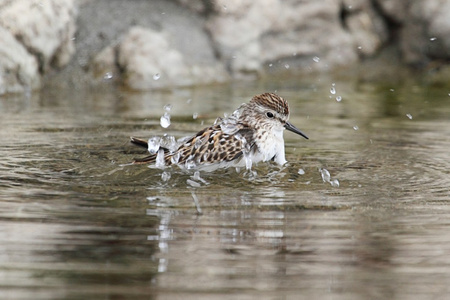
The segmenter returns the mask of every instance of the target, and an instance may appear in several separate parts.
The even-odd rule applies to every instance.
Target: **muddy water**
[[[326,79],[310,80],[291,79],[280,82],[263,82],[149,93],[131,93],[107,88],[102,91],[54,91],[0,98],[0,154],[0,293],[4,299],[392,299],[445,299],[449,293],[450,271],[450,87],[432,87],[416,82],[399,85],[342,82]],[[276,91],[289,100],[292,113],[290,121],[310,136],[308,141],[285,132],[288,165],[281,168],[272,164],[261,164],[253,168],[256,174],[227,170],[196,176],[176,169],[163,171],[142,166],[121,166],[146,152],[127,144],[130,135],[146,138],[166,134],[181,137],[192,134],[256,94],[266,91]],[[171,126],[165,130],[159,124],[166,104],[171,104]],[[320,170],[330,172],[331,182],[323,182]],[[198,215],[195,200],[203,213]]]

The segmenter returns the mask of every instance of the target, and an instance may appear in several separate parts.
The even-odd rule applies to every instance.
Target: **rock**
[[[20,92],[25,90],[38,88],[40,84],[40,79],[36,57],[27,52],[26,48],[22,44],[18,42],[10,32],[2,27],[0,27],[0,36],[2,37],[0,40],[0,95],[6,93]]]
[[[3,0],[0,9],[0,26],[9,33],[2,33],[2,39],[0,43],[6,48],[7,56],[0,59],[7,62],[0,63],[0,68],[7,70],[0,80],[0,89],[17,92],[30,88],[34,89],[40,86],[40,76],[54,68],[60,68],[67,64],[74,52],[73,39],[75,28],[76,6],[72,0],[50,0],[46,1],[12,0]]]
[[[307,61],[309,68],[323,69],[356,62],[358,58],[354,40],[349,32],[345,30],[340,19],[341,7],[339,2],[331,0],[323,1],[306,1],[298,2],[274,0],[254,1],[250,0],[240,1],[224,1],[216,0],[216,12],[210,15],[207,22],[207,28],[222,58],[234,73],[260,73],[263,69],[263,65],[280,60],[293,61],[293,55],[297,61]],[[314,65],[312,58],[319,55],[323,63]],[[289,65],[281,62],[285,67]]]
[[[358,50],[358,54],[363,57],[369,57],[375,55],[378,51],[389,39],[389,35],[387,26],[384,20],[373,8],[372,2],[369,0],[362,1],[348,0],[344,0],[341,15],[344,28],[348,30],[352,36],[354,47]]]
[[[400,47],[402,61],[410,65],[423,66],[427,65],[430,60],[448,61],[450,57],[450,2],[439,0],[416,1],[412,0],[405,1],[387,0],[376,0],[375,2],[380,9],[380,12],[394,28],[390,28],[391,32],[394,36]]]
[[[118,66],[123,83],[129,87],[136,90],[146,90],[178,86],[187,86],[217,82],[222,82],[228,80],[228,75],[224,69],[219,65],[204,65],[192,63],[179,51],[170,43],[168,35],[164,33],[141,27],[132,27],[115,49],[109,46],[102,51],[94,60],[94,68],[98,70],[102,69],[107,72],[102,74],[117,74],[115,66]]]
[[[386,49],[389,44],[399,52],[401,60],[407,64],[426,66],[443,66],[448,63],[450,56],[450,0],[417,0],[326,0],[322,1],[306,0],[174,0],[131,1],[115,0],[0,0],[0,93],[39,88],[43,83],[53,87],[76,87],[107,82],[123,84],[133,89],[142,90],[223,82],[232,78],[255,77],[269,73],[289,72],[298,74],[320,71],[338,70],[380,55],[380,49]]]
[[[75,69],[80,67],[89,72],[85,75],[93,76],[97,84],[102,83],[109,78],[113,82],[121,84],[136,90],[143,90],[223,82],[229,80],[229,75],[224,66],[216,57],[208,36],[203,27],[204,21],[200,15],[194,15],[176,3],[163,0],[145,1],[85,0],[79,8],[80,12],[78,37],[76,41],[76,53],[71,68]]]
[[[125,82],[129,87],[139,90],[145,90],[153,88],[158,88],[177,85],[193,85],[193,78],[190,76],[187,64],[183,59],[182,54],[171,46],[164,34],[140,27],[133,27],[118,46],[118,66],[122,69]]]

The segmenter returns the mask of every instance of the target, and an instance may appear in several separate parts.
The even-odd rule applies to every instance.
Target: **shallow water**
[[[0,291],[5,299],[294,299],[445,299],[450,291],[450,191],[450,87],[431,87],[416,81],[398,85],[343,82],[327,79],[304,80],[292,78],[281,82],[263,82],[149,93],[134,93],[106,88],[102,91],[54,91],[0,98],[1,137],[0,188]],[[128,144],[130,135],[146,138],[166,133],[177,138],[192,134],[210,124],[225,112],[230,113],[254,94],[274,90],[290,101],[292,122],[310,137],[308,141],[289,132],[285,132],[287,165],[281,168],[272,164],[260,164],[253,168],[256,174],[227,170],[200,174],[200,178],[176,169],[163,171],[142,166],[121,166],[133,158],[145,155],[145,151]],[[171,125],[166,130],[159,125],[166,104],[171,104]],[[323,181],[319,169],[326,169],[339,186]],[[203,213],[198,215],[195,200]]]

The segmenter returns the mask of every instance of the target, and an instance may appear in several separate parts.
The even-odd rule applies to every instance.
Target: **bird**
[[[230,115],[221,118],[217,118],[213,125],[205,128],[194,135],[176,143],[161,143],[162,138],[152,138],[148,141],[131,136],[131,143],[147,148],[151,154],[145,157],[134,159],[131,164],[148,164],[155,163],[156,168],[163,168],[175,165],[185,169],[213,171],[220,168],[227,168],[231,167],[251,169],[252,165],[260,162],[273,161],[279,165],[283,165],[287,162],[285,156],[285,148],[283,134],[285,129],[308,139],[307,135],[288,121],[290,113],[288,102],[277,94],[271,93],[265,93],[253,96],[248,103],[244,103]]]

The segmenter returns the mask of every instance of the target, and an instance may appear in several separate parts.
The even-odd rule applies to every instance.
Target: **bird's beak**
[[[305,134],[289,122],[286,122],[284,126],[286,129],[290,131],[300,135],[306,139],[309,139]]]

